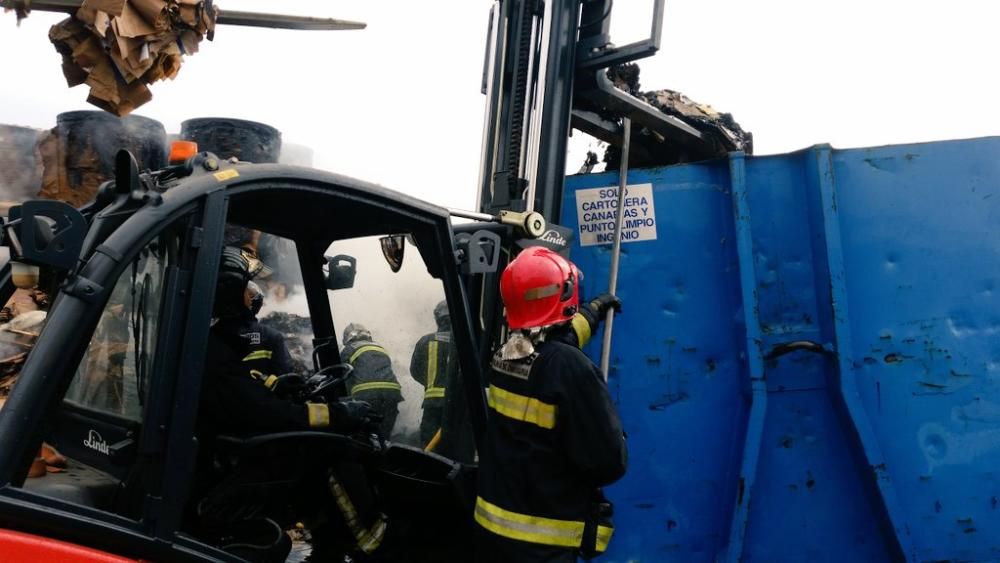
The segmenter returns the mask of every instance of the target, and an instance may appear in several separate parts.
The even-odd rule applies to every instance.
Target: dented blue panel
[[[1000,139],[976,140],[837,152],[833,160],[844,249],[846,292],[851,307],[852,365],[858,388],[886,458],[887,472],[896,485],[920,559],[995,560],[1000,558],[1000,440],[1000,302],[994,292],[1000,277],[1000,158]]]
[[[631,463],[626,477],[607,491],[616,504],[617,531],[606,561],[939,561],[1000,560],[1000,346],[1000,309],[994,295],[1000,288],[1000,138],[836,151],[823,146],[787,155],[745,158],[630,172],[629,185],[652,183],[657,227],[657,240],[623,243],[619,288],[626,310],[616,319],[610,385],[629,436]],[[586,275],[584,286],[594,294],[606,287],[610,245],[581,247],[577,241],[571,253]],[[568,177],[562,223],[577,229],[576,190],[617,184],[617,174]],[[586,351],[597,361],[600,334]]]

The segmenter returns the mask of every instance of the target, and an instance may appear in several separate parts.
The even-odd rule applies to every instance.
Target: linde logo
[[[109,447],[107,443],[97,431],[91,429],[88,433],[88,437],[83,443],[84,446],[91,449],[106,455],[109,455]]]
[[[567,241],[564,237],[554,230],[550,229],[543,234],[540,240],[546,242],[556,245],[564,247],[567,245]]]

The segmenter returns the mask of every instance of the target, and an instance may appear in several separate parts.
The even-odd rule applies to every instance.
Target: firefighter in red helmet
[[[599,489],[619,479],[625,472],[627,455],[622,426],[600,371],[579,349],[610,308],[621,309],[618,299],[606,294],[579,308],[579,271],[572,263],[546,248],[532,247],[519,254],[502,273],[500,288],[511,336],[492,358],[488,390],[489,420],[478,472],[478,494],[474,516],[480,530],[476,558],[478,562],[574,562],[579,555],[587,559],[605,550],[612,534],[611,507]]]

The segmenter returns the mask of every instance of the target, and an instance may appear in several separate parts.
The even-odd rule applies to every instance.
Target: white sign
[[[580,246],[588,246],[613,243],[619,188],[616,186],[576,190]],[[621,237],[622,243],[648,240],[655,240],[657,236],[652,184],[627,185],[623,206],[624,210]]]

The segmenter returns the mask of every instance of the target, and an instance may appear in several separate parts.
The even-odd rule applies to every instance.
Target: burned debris
[[[273,127],[259,122],[237,119],[212,117],[185,120],[181,126],[180,139],[196,142],[201,150],[211,152],[222,158],[236,158],[241,161],[259,163],[277,163],[282,149],[281,133]]]
[[[652,167],[691,162],[724,156],[730,152],[738,151],[753,154],[753,134],[744,130],[729,113],[718,112],[709,105],[696,102],[679,92],[666,89],[642,92],[640,86],[640,66],[632,63],[609,68],[606,75],[616,88],[623,91],[696,131],[698,141],[687,143],[682,138],[669,139],[651,128],[636,124],[633,128],[629,167]],[[617,170],[620,165],[620,147],[612,142],[605,150],[604,159],[606,170]],[[617,121],[612,115],[599,110],[595,112],[606,120]]]
[[[143,169],[157,169],[166,165],[166,133],[162,123],[139,115],[120,118],[97,111],[76,111],[58,114],[56,127],[44,134],[39,146],[44,172],[40,197],[64,201],[76,207],[81,207],[95,197],[100,184],[113,176],[115,156],[120,148],[125,148],[135,155]]]

